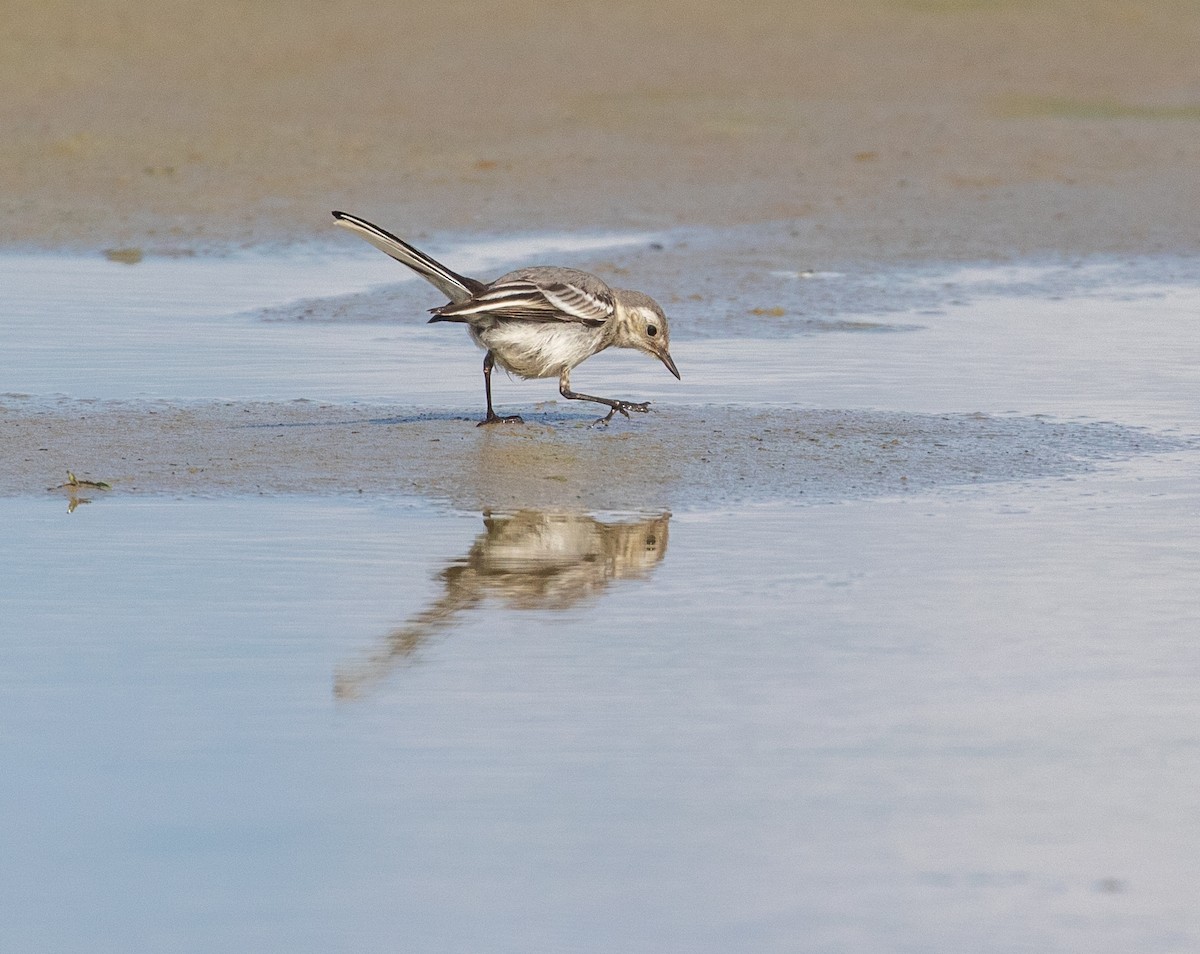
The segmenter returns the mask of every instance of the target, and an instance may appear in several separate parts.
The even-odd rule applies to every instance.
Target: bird
[[[668,321],[659,303],[644,293],[611,287],[597,276],[573,268],[546,266],[519,268],[488,283],[459,274],[375,224],[343,211],[331,212],[337,224],[354,232],[431,283],[450,299],[447,304],[430,309],[430,322],[454,322],[466,324],[472,340],[486,352],[483,362],[486,414],[478,426],[524,422],[519,415],[499,416],[492,407],[491,372],[495,365],[523,379],[559,377],[559,391],[565,399],[593,402],[609,407],[607,415],[594,422],[605,426],[617,412],[628,418],[631,412],[648,413],[650,402],[636,402],[582,394],[571,389],[570,372],[586,359],[610,347],[634,348],[660,360],[677,379],[682,379],[670,353]]]

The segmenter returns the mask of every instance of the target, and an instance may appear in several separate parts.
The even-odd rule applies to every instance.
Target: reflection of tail
[[[466,301],[486,287],[482,282],[460,275],[383,229],[359,217],[340,211],[333,211],[332,214],[339,225],[357,233],[379,249],[416,272],[438,288],[454,302]]]
[[[337,670],[334,681],[334,693],[337,698],[355,698],[361,696],[370,686],[383,680],[395,666],[412,657],[429,638],[450,630],[462,612],[478,603],[481,597],[464,594],[459,587],[448,586],[446,593],[429,607],[413,617],[402,626],[389,633],[383,647],[356,666]]]
[[[613,580],[644,578],[665,556],[668,534],[669,513],[641,520],[605,523],[585,515],[521,512],[510,515],[484,515],[485,531],[478,536],[465,557],[450,564],[438,574],[445,590],[437,600],[388,635],[384,645],[360,664],[336,673],[334,690],[339,699],[359,696],[369,685],[383,680],[394,667],[411,658],[428,638],[449,631],[463,613],[493,597],[512,610],[560,610],[599,596]]]

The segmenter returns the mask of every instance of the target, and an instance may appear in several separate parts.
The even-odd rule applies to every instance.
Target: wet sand
[[[1196,291],[1179,280],[1172,262],[1091,268],[1024,268],[838,275],[802,281],[749,266],[709,259],[725,290],[705,289],[709,299],[671,302],[683,334],[672,346],[685,378],[678,382],[642,356],[607,353],[579,372],[591,392],[651,400],[651,412],[594,428],[599,411],[586,403],[553,400],[553,382],[496,381],[498,408],[524,415],[527,424],[479,428],[479,352],[456,330],[419,322],[428,289],[417,281],[347,293],[361,280],[334,267],[307,281],[333,293],[229,314],[228,303],[286,299],[306,266],[273,259],[160,261],[131,267],[68,257],[45,257],[31,279],[22,258],[5,263],[19,316],[4,326],[0,346],[13,356],[0,400],[0,441],[6,450],[0,495],[39,495],[75,476],[112,485],[111,495],[413,495],[470,511],[529,508],[620,511],[709,508],[759,501],[821,502],[903,494],[964,485],[1080,474],[1105,461],[1194,447],[1199,423],[1189,400]],[[712,244],[678,243],[658,251],[618,252],[608,271],[645,273],[660,284],[687,255],[712,256]],[[52,293],[40,276],[55,272],[67,287]]]
[[[412,11],[405,5],[211,2],[202,7],[124,0],[96,9],[41,1],[17,3],[0,38],[0,171],[4,245],[106,249],[133,258],[144,252],[192,252],[330,236],[329,208],[349,207],[417,238],[429,232],[506,233],[523,230],[745,225],[782,221],[816,263],[897,259],[1008,258],[1045,253],[1196,251],[1200,196],[1200,90],[1194,83],[1200,12],[1194,3],[979,0],[879,0],[855,4],[766,0],[734,6],[676,1],[548,4],[524,0],[463,0]]]
[[[67,497],[97,498],[118,493],[322,495],[330,494],[417,495],[467,510],[566,509],[577,511],[646,511],[675,508],[708,508],[782,499],[814,503],[919,492],[959,485],[1083,474],[1102,461],[1179,449],[1186,444],[1134,428],[983,415],[933,415],[817,409],[667,408],[635,422],[620,421],[601,430],[587,425],[591,415],[553,405],[529,416],[527,424],[478,428],[470,418],[437,412],[397,416],[395,407],[219,402],[184,407],[123,402],[62,402],[52,408],[28,407],[11,400],[0,403],[0,439],[11,462],[0,475],[0,495],[39,494],[51,484]],[[70,470],[77,478],[108,483],[112,490],[60,487]]]

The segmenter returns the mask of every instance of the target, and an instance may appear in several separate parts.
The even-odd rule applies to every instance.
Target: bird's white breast
[[[482,329],[471,328],[471,333],[477,344],[493,353],[496,363],[504,369],[524,378],[558,377],[565,369],[572,368],[600,349],[605,330],[574,323],[544,322],[499,322],[491,327]]]

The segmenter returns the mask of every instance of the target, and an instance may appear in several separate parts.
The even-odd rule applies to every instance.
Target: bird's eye
[[[652,337],[656,336],[658,332],[657,326],[651,324],[647,326],[647,334]]]

